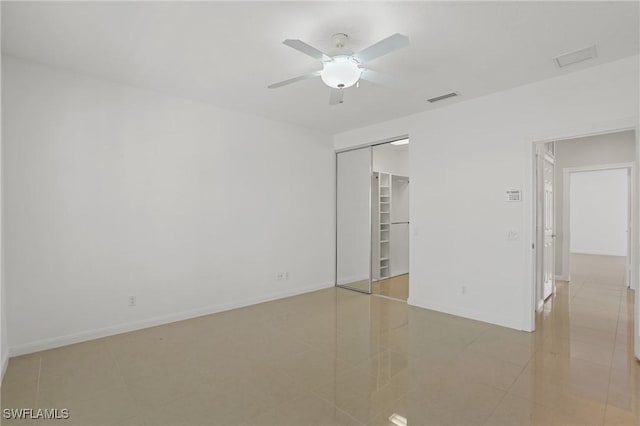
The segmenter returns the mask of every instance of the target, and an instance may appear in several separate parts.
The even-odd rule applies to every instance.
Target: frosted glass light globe
[[[362,71],[354,60],[347,56],[338,56],[333,58],[333,61],[324,63],[323,69],[320,73],[322,81],[327,85],[333,88],[346,88],[355,84],[360,78]]]

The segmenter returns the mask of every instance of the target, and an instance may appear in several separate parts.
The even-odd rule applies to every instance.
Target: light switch
[[[517,240],[519,239],[519,235],[518,231],[514,229],[510,229],[508,232],[508,240]]]

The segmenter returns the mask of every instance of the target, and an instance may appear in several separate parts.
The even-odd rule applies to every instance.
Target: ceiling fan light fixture
[[[352,86],[357,83],[360,78],[362,71],[358,64],[352,57],[346,56],[335,56],[332,61],[324,62],[322,71],[320,73],[321,79],[327,86],[338,89],[342,89]]]

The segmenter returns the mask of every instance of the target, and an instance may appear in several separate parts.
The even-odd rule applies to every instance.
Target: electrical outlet
[[[130,295],[132,296],[128,296],[128,306],[130,307],[132,307],[136,306],[136,296]]]
[[[276,274],[276,279],[279,280],[288,280],[289,278],[289,272],[285,271],[286,272],[280,272]]]

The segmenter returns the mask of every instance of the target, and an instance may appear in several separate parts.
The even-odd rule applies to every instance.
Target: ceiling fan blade
[[[299,76],[269,85],[268,88],[271,89],[277,88],[290,84],[307,79],[315,77],[320,75],[320,71],[317,71],[310,73]]]
[[[331,57],[311,46],[300,40],[296,39],[287,39],[283,41],[283,45],[284,44],[305,54],[313,58],[323,62],[330,61]]]
[[[366,68],[362,68],[363,71],[360,78],[363,80],[369,81],[376,84],[388,87],[398,87],[399,85],[398,81],[392,77],[386,74],[371,70]]]
[[[332,89],[330,95],[329,105],[335,105],[342,104],[343,102],[343,98],[344,90],[342,89]]]
[[[355,54],[354,57],[360,63],[366,63],[372,60],[392,52],[400,49],[409,45],[409,38],[401,34],[397,33],[376,43]]]

